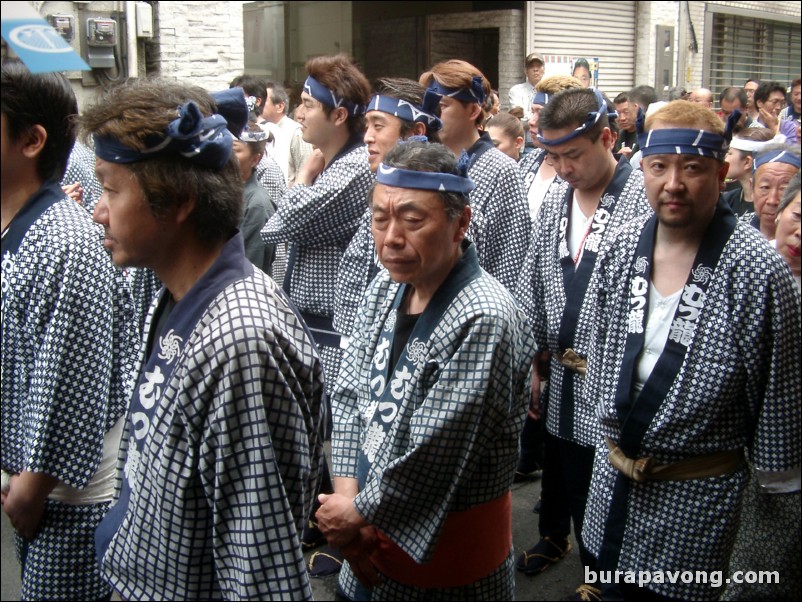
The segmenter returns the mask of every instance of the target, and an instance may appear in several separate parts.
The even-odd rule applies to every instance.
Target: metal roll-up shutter
[[[708,87],[716,93],[729,86],[742,86],[748,78],[756,78],[765,81],[777,81],[784,85],[789,85],[791,81],[800,75],[800,59],[802,48],[799,24],[714,12],[712,16],[712,32],[709,51],[710,61]]]
[[[528,3],[533,9],[530,13],[533,41],[530,50],[545,55],[561,55],[588,58],[599,58],[599,87],[609,98],[613,98],[620,92],[628,91],[634,86],[636,21],[636,1],[598,2],[560,2],[540,1]]]

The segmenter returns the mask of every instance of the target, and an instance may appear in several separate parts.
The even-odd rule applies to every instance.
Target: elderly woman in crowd
[[[798,171],[796,176],[791,180],[785,190],[777,210],[776,225],[776,237],[775,241],[777,250],[789,266],[796,280],[798,288],[800,284],[800,255],[801,251],[800,218],[802,211],[800,203],[800,174]]]

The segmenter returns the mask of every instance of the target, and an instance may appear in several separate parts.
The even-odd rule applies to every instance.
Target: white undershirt
[[[543,171],[541,168],[536,174],[534,180],[528,190],[528,200],[530,211],[531,219],[535,220],[541,205],[552,183],[556,177],[556,174],[548,178],[543,175]]]
[[[636,395],[640,393],[651,374],[666,344],[671,324],[680,300],[683,288],[663,298],[650,281],[649,288],[649,302],[644,335],[644,346],[636,362],[636,370],[633,388]]]
[[[589,217],[584,215],[576,198],[576,193],[574,192],[572,200],[572,206],[568,229],[568,238],[567,242],[570,255],[574,260],[574,262],[577,266],[581,261],[582,256],[584,253],[584,242],[590,228],[592,222],[593,214]],[[579,257],[576,256],[579,251]]]
[[[53,490],[47,498],[70,504],[94,504],[112,501],[114,493],[116,464],[121,438],[126,422],[124,414],[105,435],[102,456],[99,467],[86,487],[78,489],[60,482]]]

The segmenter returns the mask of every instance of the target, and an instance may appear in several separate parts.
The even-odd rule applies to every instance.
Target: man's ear
[[[602,131],[602,139],[604,144],[606,148],[611,149],[614,147],[617,138],[609,127],[605,127]]]
[[[175,208],[175,222],[181,224],[187,221],[194,210],[195,209],[196,201],[194,197],[190,197]]]
[[[47,132],[43,126],[39,124],[35,124],[25,133],[21,137],[21,151],[24,156],[29,159],[36,159],[42,151],[46,143],[48,137]]]
[[[463,210],[462,214],[458,218],[458,226],[457,230],[455,234],[454,242],[461,242],[465,237],[468,228],[470,223],[471,213],[471,208],[468,204]]]
[[[477,103],[471,103],[471,109],[470,116],[472,121],[476,121],[482,113],[482,106]]]
[[[348,116],[348,111],[343,107],[337,107],[331,112],[330,116],[332,120],[335,125],[341,125],[347,122]]]

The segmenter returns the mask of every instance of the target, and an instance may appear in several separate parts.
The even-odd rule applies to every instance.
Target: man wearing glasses
[[[780,113],[786,104],[786,88],[779,81],[761,83],[754,94],[754,104],[759,114],[749,127],[764,127],[770,129],[776,134],[782,134],[786,136],[786,142],[795,143],[800,142],[793,122],[782,121],[779,117]]]

